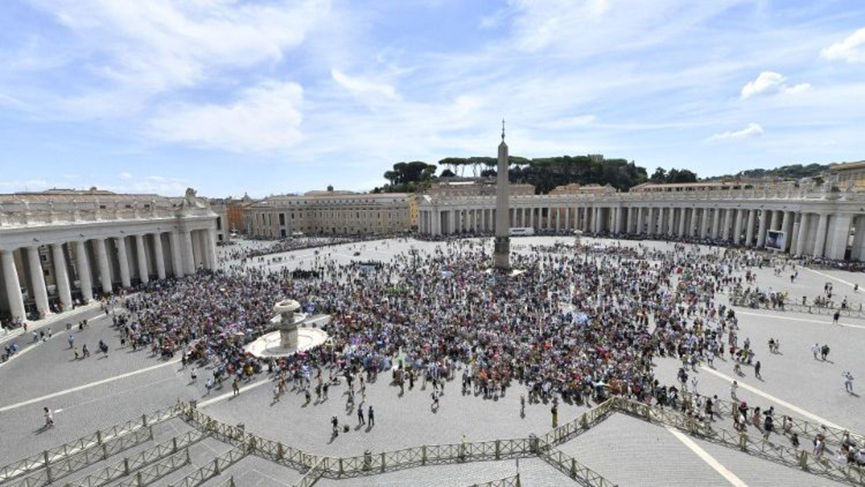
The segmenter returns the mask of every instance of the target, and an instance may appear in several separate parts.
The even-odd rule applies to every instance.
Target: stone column
[[[817,226],[813,256],[818,258],[824,256],[824,248],[826,240],[828,218],[828,214],[824,213],[819,214],[818,226]]]
[[[67,268],[63,251],[62,243],[58,243],[51,246],[54,265],[55,279],[62,310],[67,311],[73,308],[70,285]]]
[[[643,212],[644,214],[643,208],[639,207],[635,210],[637,211],[636,216],[636,234],[639,235],[643,233],[644,225],[644,219]]]
[[[736,245],[740,244],[741,240],[741,237],[743,221],[744,210],[738,209],[736,212],[733,240]]]
[[[110,294],[113,290],[109,262],[107,252],[105,239],[101,238],[94,239],[96,249],[100,279],[103,294]]]
[[[709,228],[709,208],[700,208],[700,233],[699,235],[701,239],[705,239],[707,237]]]
[[[216,230],[212,228],[208,230],[205,230],[207,251],[209,255],[210,263],[209,269],[215,271],[218,267],[218,260],[216,242]]]
[[[27,254],[31,280],[37,309],[41,319],[50,314],[47,291],[45,283],[43,269],[41,265],[40,258],[37,246],[29,246],[27,249]]]
[[[184,271],[186,275],[191,275],[196,272],[192,239],[192,235],[190,230],[186,230],[182,232],[183,259]],[[453,219],[451,219],[451,228],[453,228]],[[451,216],[454,214],[451,211]]]
[[[754,235],[754,229],[756,217],[756,210],[752,209],[748,211],[748,215],[746,231],[746,240],[745,245],[748,247],[752,247],[754,243],[753,241]]]
[[[127,288],[131,286],[131,281],[128,257],[128,253],[126,245],[126,241],[125,237],[116,237],[115,242],[118,253],[118,261],[120,277],[122,287]]]
[[[171,249],[172,265],[175,277],[183,277],[185,274],[185,268],[183,262],[183,251],[180,242],[180,236],[178,232],[175,231],[170,233],[170,243]]]
[[[809,231],[810,221],[809,214],[803,212],[800,216],[798,230],[795,253],[795,255],[804,255],[806,251],[807,238]]]
[[[0,250],[0,259],[2,259],[2,263],[5,288],[12,318],[23,322],[27,320],[19,278],[14,257],[14,250]]]
[[[759,227],[758,231],[757,240],[757,248],[764,248],[765,246],[769,215],[768,214],[768,210],[762,208],[760,215]]]
[[[851,259],[860,260],[862,259],[862,249],[865,244],[865,231],[863,231],[863,220],[865,220],[865,216],[860,215],[853,217],[854,233],[854,237],[851,250]]]
[[[720,213],[720,209],[716,207],[717,208],[713,208],[713,215],[712,234],[712,238],[716,240],[720,239],[720,228],[721,224]]]
[[[729,242],[731,241],[730,235],[732,230],[732,217],[735,210],[729,209],[724,209],[724,216],[722,232],[722,240]]]
[[[790,249],[792,241],[792,231],[795,213],[791,211],[783,211],[783,217],[782,224],[781,228],[785,235],[784,248],[781,250],[787,251]],[[849,222],[848,227],[849,229]]]
[[[147,264],[146,252],[145,250],[144,239],[142,235],[136,235],[135,237],[137,258],[137,263],[139,276],[141,283],[145,284],[149,282],[149,274]]]
[[[832,214],[831,235],[830,247],[826,249],[826,256],[831,259],[844,259],[848,240],[851,220],[851,214]]]
[[[679,208],[679,214],[678,237],[686,237],[686,208]]]
[[[166,278],[166,271],[165,266],[163,246],[162,242],[161,233],[154,233],[153,236],[153,245],[156,264],[157,277],[161,280]]]
[[[76,241],[76,260],[78,271],[79,282],[82,295],[82,300],[84,304],[90,303],[93,299],[92,292],[92,287],[91,270],[86,248],[86,241]]]
[[[768,230],[777,230],[778,228],[778,215],[779,211],[771,210],[770,221]]]

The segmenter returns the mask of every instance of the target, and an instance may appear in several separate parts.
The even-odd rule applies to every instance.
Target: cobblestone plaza
[[[16,341],[23,349],[0,367],[0,426],[0,466],[180,402],[196,400],[199,412],[232,427],[241,423],[246,431],[316,455],[336,457],[430,445],[542,436],[551,429],[550,404],[527,404],[524,417],[520,413],[521,384],[494,401],[460,393],[459,379],[447,383],[437,411],[430,408],[430,387],[420,382],[403,392],[381,379],[367,386],[366,404],[376,406],[376,426],[358,426],[355,415],[341,397],[344,387],[335,387],[327,401],[306,402],[303,396],[291,391],[278,402],[272,402],[273,382],[261,376],[241,385],[241,393],[234,398],[230,386],[207,393],[203,377],[194,382],[177,357],[163,362],[143,350],[123,349],[109,318],[93,307],[77,309],[74,315],[60,315],[37,331],[52,329],[52,338],[32,345],[30,335],[3,337],[4,345]],[[842,373],[849,370],[857,378],[865,368],[862,346],[865,320],[844,316],[835,325],[827,314],[736,307],[741,338],[749,338],[762,363],[762,379],[755,378],[752,367],[743,367],[743,376],[735,377],[732,361],[716,359],[712,368],[703,363],[690,373],[698,393],[728,399],[732,380],[739,381],[738,398],[807,422],[856,433],[865,431],[860,396],[845,392]],[[714,443],[678,433],[668,426],[617,413],[557,447],[616,485],[831,485],[836,481]],[[569,485],[569,476],[536,457],[402,469],[377,475],[338,479],[323,478],[315,485],[469,485],[514,476],[519,469],[521,485]],[[252,259],[246,266],[270,271],[284,267],[311,270],[320,262],[387,261],[406,251],[430,253],[445,243],[401,239],[372,241],[297,251]],[[865,305],[865,294],[853,289],[865,285],[865,274],[798,267],[798,278],[792,283],[788,271],[777,275],[770,265],[752,269],[760,289],[787,292],[790,302],[821,295],[827,282],[833,285],[838,301],[846,298],[850,311]],[[238,485],[295,485],[304,473],[251,455],[232,465],[205,485],[221,485],[231,479]],[[232,449],[231,445],[207,436],[189,446],[188,463],[157,480],[158,486],[175,483]],[[154,425],[151,438],[102,463],[110,463],[194,430],[176,417]],[[75,361],[67,344],[70,333],[77,344],[107,342],[111,352]],[[511,248],[515,254],[531,253],[531,246],[573,242],[566,237],[527,237],[512,239]],[[655,358],[655,375],[664,384],[675,384],[680,363],[676,358]],[[582,239],[598,247],[643,245],[665,251],[673,250],[673,243]],[[560,425],[580,415],[588,408],[563,402],[559,406]],[[815,360],[811,348],[816,343],[830,345],[829,360]],[[332,438],[330,420],[335,415],[350,429]],[[43,406],[54,411],[55,427],[43,429]],[[62,482],[82,477],[106,465],[97,464],[76,472]],[[90,317],[90,328],[66,330],[66,320],[73,323]],[[768,338],[780,339],[780,353],[768,353]],[[225,249],[264,244],[243,242]],[[725,304],[729,297],[722,293],[716,299]],[[235,261],[222,261],[223,266],[239,264]],[[123,313],[121,303],[111,313]]]

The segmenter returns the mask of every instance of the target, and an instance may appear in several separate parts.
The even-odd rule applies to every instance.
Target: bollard
[[[576,463],[575,459],[572,458],[571,460],[571,464],[570,473],[571,478],[575,478],[576,476]]]
[[[339,475],[342,475],[344,472],[343,458],[341,456],[338,460],[338,465]]]
[[[589,428],[587,414],[583,413],[580,418],[580,422],[581,426],[584,430]]]
[[[130,474],[129,461],[129,460],[126,456],[123,460],[123,462],[124,476],[128,476]]]
[[[426,465],[427,457],[427,447],[428,446],[424,445],[420,448],[422,448],[422,465]]]
[[[498,460],[500,459],[500,441],[501,440],[497,439],[495,441],[495,459]]]
[[[148,425],[147,418],[146,414],[143,414],[142,417],[142,423],[143,427],[147,427]]]
[[[136,483],[137,487],[143,487],[143,482],[141,470],[136,473]]]
[[[217,476],[221,474],[218,460],[220,459],[216,458],[215,458],[213,462],[214,466],[214,475]]]
[[[382,452],[381,455],[381,463],[382,461],[381,468],[381,472],[384,473],[386,469],[386,459],[385,452]]]
[[[537,454],[538,452],[538,438],[533,434],[532,433],[529,437],[529,445],[531,453]]]
[[[741,450],[743,451],[747,451],[747,436],[744,432],[740,432],[739,445]]]
[[[43,454],[44,461],[46,472],[47,483],[49,484],[53,482],[53,477],[50,462],[48,451],[46,450]]]
[[[148,426],[149,434],[149,438],[152,442],[154,440],[153,427],[151,424],[150,426]]]
[[[178,451],[177,438],[178,437],[173,437],[172,440],[172,453],[176,453]]]
[[[101,430],[97,430],[95,434],[96,434],[97,444],[100,445],[103,443],[102,433]]]
[[[283,459],[284,455],[284,448],[282,443],[281,442],[277,444],[277,459],[279,460]]]

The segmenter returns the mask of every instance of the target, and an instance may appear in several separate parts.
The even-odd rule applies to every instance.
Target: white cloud
[[[79,66],[97,79],[80,87],[99,85],[98,89],[70,87],[62,103],[70,112],[98,116],[116,116],[141,109],[151,96],[181,88],[196,87],[206,80],[230,70],[244,69],[281,61],[285,52],[302,44],[310,30],[330,11],[330,0],[276,0],[268,2],[249,2],[233,0],[156,0],[121,2],[110,0],[29,0],[35,5],[51,15],[74,35],[68,64]],[[90,102],[93,97],[110,102],[94,106]]]
[[[302,139],[300,128],[302,117],[300,109],[303,97],[302,86],[292,82],[266,82],[254,88],[245,90],[235,102],[227,105],[184,105],[168,110],[150,122],[152,135],[162,140],[173,142],[187,142],[201,147],[223,149],[235,152],[262,151],[285,149],[294,145]]]
[[[808,83],[804,83],[792,86],[788,86],[785,82],[787,78],[776,72],[765,71],[760,73],[756,79],[747,83],[742,89],[740,96],[743,100],[756,96],[774,94],[778,93],[791,94],[801,93],[810,89],[811,85]]]
[[[119,178],[122,180],[128,180],[132,179],[132,174],[128,172],[122,172],[121,174],[120,172]]]
[[[861,28],[856,31],[845,39],[821,50],[821,57],[828,60],[842,60],[851,63],[860,63],[865,62],[865,28]]]
[[[759,124],[752,122],[744,129],[736,131],[729,131],[711,136],[707,141],[718,141],[730,139],[741,139],[759,137],[763,135],[764,129]]]
[[[398,100],[399,98],[395,88],[391,85],[386,83],[359,77],[349,76],[336,69],[331,69],[332,78],[341,86],[346,89],[354,95],[369,101],[377,99]]]

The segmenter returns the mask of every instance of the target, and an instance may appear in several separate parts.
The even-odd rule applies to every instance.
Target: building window
[[[222,230],[222,221],[220,216],[218,216],[216,220],[217,231],[218,230]]]
[[[284,213],[280,213],[279,216],[279,224],[283,226],[285,225],[285,215]]]

